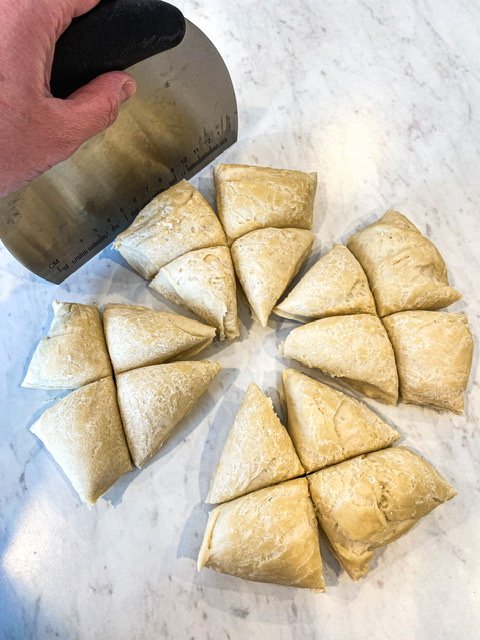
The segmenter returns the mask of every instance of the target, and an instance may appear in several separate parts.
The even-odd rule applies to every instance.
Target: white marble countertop
[[[276,347],[294,323],[273,318],[265,330],[252,322],[243,306],[241,339],[232,344],[215,344],[199,356],[220,361],[224,368],[190,416],[183,421],[160,454],[143,470],[126,474],[91,511],[81,504],[59,468],[28,428],[59,393],[20,388],[32,350],[49,326],[53,299],[102,304],[112,301],[170,309],[109,247],[58,287],[31,275],[0,246],[0,548],[2,563],[0,590],[0,639],[120,640],[170,638],[177,640],[251,640],[468,639],[478,638],[480,570],[478,345],[480,238],[480,7],[466,0],[385,2],[316,0],[269,2],[210,0],[206,3],[189,0],[173,2],[217,44],[231,72],[239,99],[240,141],[223,155],[221,160],[319,172],[313,259],[392,206],[408,215],[438,246],[447,263],[453,285],[465,294],[451,309],[466,312],[477,344],[464,417],[408,405],[392,407],[368,403],[399,428],[403,443],[424,455],[458,490],[459,496],[430,514],[408,534],[377,554],[371,574],[354,584],[324,550],[327,594],[245,581],[207,570],[197,573],[195,564],[208,512],[202,501],[241,396],[252,380],[271,396],[279,410],[279,374],[286,365]],[[213,201],[211,166],[191,181]]]

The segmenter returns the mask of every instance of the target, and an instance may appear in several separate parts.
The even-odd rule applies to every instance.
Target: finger
[[[113,123],[123,102],[134,94],[136,87],[135,81],[129,74],[119,71],[102,75],[64,100],[49,97],[42,98],[38,103],[36,110],[31,113],[20,110],[17,126],[0,129],[0,143],[6,149],[15,150],[6,156],[0,179],[0,197],[20,188],[39,175],[73,155],[80,145]]]
[[[68,0],[68,1],[56,6],[57,15],[60,17],[60,21],[58,25],[55,37],[56,41],[70,24],[72,20],[88,12],[96,6],[101,0]]]
[[[74,18],[76,18],[88,12],[98,4],[101,0],[66,0],[60,4],[55,0],[47,0],[47,5],[51,13],[50,19],[47,19],[47,23],[54,29],[53,38],[49,42],[47,59],[46,64],[47,75],[49,76],[54,54],[55,43],[69,26]],[[41,11],[41,6],[36,8]],[[48,88],[48,78],[46,86]]]
[[[77,17],[86,13],[99,3],[100,0],[71,0],[70,5],[71,3],[72,9],[72,17]]]
[[[99,76],[64,100],[55,100],[55,107],[58,111],[57,121],[63,122],[66,130],[65,140],[69,148],[69,156],[84,142],[113,124],[117,118],[121,104],[134,95],[136,88],[136,83],[130,75],[122,71],[114,71]]]

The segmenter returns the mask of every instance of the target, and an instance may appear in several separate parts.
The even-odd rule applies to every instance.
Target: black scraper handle
[[[185,34],[185,20],[181,12],[171,5],[160,0],[103,0],[86,14],[75,19],[61,36],[56,45],[51,77],[51,92],[55,97],[64,98],[100,74],[115,70],[123,70],[153,55],[160,53],[176,46],[181,42]]]

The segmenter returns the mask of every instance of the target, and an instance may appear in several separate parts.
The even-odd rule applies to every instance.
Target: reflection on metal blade
[[[0,200],[0,233],[2,241],[15,257],[33,272],[50,281],[58,284],[114,239],[116,235],[127,227],[141,208],[157,194],[182,179],[189,179],[237,140],[237,113],[235,95],[229,74],[218,52],[205,35],[191,23],[187,23],[187,33],[182,43],[176,48],[153,57],[128,69],[138,83],[137,95],[123,105],[117,122],[106,131],[86,143],[68,160],[56,166],[21,190]]]

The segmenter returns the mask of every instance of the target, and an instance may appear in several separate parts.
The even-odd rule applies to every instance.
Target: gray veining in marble
[[[287,363],[278,356],[277,345],[294,324],[274,318],[264,330],[241,308],[241,338],[233,344],[214,344],[198,357],[216,359],[225,367],[190,416],[182,422],[159,455],[146,468],[124,476],[92,510],[81,505],[62,472],[27,428],[62,393],[19,388],[34,347],[51,322],[53,299],[90,303],[123,302],[172,309],[109,247],[58,287],[30,275],[0,246],[0,554],[0,640],[147,640],[161,638],[179,640],[320,640],[472,639],[478,637],[480,571],[478,342],[480,255],[479,177],[480,155],[480,5],[464,0],[408,0],[404,2],[285,0],[274,2],[185,0],[173,2],[216,43],[227,63],[237,90],[240,122],[239,142],[221,157],[224,162],[248,163],[319,172],[314,251],[301,273],[322,253],[393,206],[408,215],[437,245],[446,260],[453,285],[465,295],[452,309],[468,313],[476,347],[465,417],[407,405],[392,407],[368,403],[402,432],[402,443],[421,453],[458,489],[458,497],[433,512],[404,537],[378,553],[369,576],[353,584],[324,548],[328,593],[321,595],[285,587],[247,582],[207,570],[197,573],[195,563],[209,509],[203,503],[210,478],[241,397],[252,380],[272,396],[278,412],[280,371]],[[192,181],[213,203],[214,197],[210,166]]]

